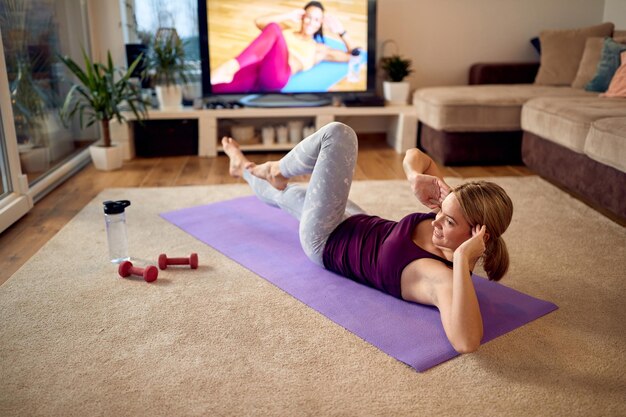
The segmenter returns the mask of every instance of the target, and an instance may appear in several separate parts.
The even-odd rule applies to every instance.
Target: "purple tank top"
[[[339,225],[331,234],[324,248],[323,259],[325,268],[349,278],[380,290],[401,299],[401,275],[403,270],[408,264],[417,259],[428,258],[439,260],[451,267],[452,263],[417,246],[412,239],[412,233],[416,225],[422,221],[435,218],[435,213],[414,213],[405,217],[398,222],[383,219],[379,217],[362,214],[351,216]]]

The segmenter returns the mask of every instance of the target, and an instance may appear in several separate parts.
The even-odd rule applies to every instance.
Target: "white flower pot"
[[[42,126],[44,134],[46,137],[46,142],[49,149],[49,155],[50,161],[57,161],[65,157],[74,151],[74,137],[70,131],[62,128],[62,124],[57,113],[50,111],[45,116]]]
[[[410,84],[407,82],[397,82],[383,81],[383,90],[385,101],[390,105],[407,105],[409,96],[410,88]]]
[[[190,82],[185,84],[182,88],[182,94],[185,100],[189,101],[193,101],[198,98],[202,98],[203,93],[202,88],[202,83],[198,81],[194,82]]]
[[[50,160],[48,147],[36,147],[28,149],[24,148],[24,150],[20,152],[20,160],[22,171],[25,173],[35,173],[47,171],[49,167],[49,162]]]
[[[156,86],[156,91],[161,110],[174,109],[180,109],[182,105],[182,90],[181,86],[177,85],[171,85],[167,86]]]
[[[96,169],[104,171],[109,171],[119,169],[122,167],[123,161],[123,152],[121,147],[114,145],[110,147],[105,147],[97,145],[93,145],[89,147],[92,160]]]

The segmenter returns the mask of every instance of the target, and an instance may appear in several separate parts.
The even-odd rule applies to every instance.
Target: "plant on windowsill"
[[[397,54],[381,58],[380,65],[386,76],[386,79],[383,83],[383,91],[385,99],[390,105],[404,105],[408,104],[408,100],[410,84],[404,80],[409,74],[413,72],[412,65],[412,61]]]
[[[41,15],[34,13],[34,2],[25,0],[17,1],[4,1],[0,9],[0,27],[5,35],[4,53],[6,61],[6,70],[9,81],[10,96],[22,172],[27,173],[38,173],[48,170],[51,154],[50,127],[56,126],[54,114],[50,111],[54,106],[54,94],[48,86],[48,74],[45,69],[49,67],[46,39],[49,39],[52,29],[51,19],[44,21]],[[37,36],[31,29],[37,26]],[[36,77],[32,76],[36,68],[38,73]]]
[[[32,66],[29,57],[21,56],[16,59],[18,71],[15,79],[10,86],[12,106],[20,156],[20,161],[23,172],[28,173],[42,172],[48,170],[50,157],[49,142],[45,126],[48,116],[45,93],[38,87],[32,76]]]
[[[72,86],[67,95],[60,111],[61,120],[65,123],[78,113],[81,128],[99,122],[102,129],[102,145],[90,145],[90,153],[96,169],[108,171],[121,168],[123,156],[121,148],[111,144],[110,120],[114,118],[120,123],[127,120],[125,113],[132,111],[136,119],[140,121],[147,116],[146,103],[142,97],[140,88],[129,78],[142,58],[141,54],[125,71],[114,66],[112,60],[110,52],[107,53],[107,64],[93,62],[83,50],[84,70],[73,60],[69,57],[58,57],[80,82]]]
[[[144,77],[148,77],[154,82],[157,95],[161,109],[173,109],[180,108],[182,101],[182,85],[188,81],[188,74],[190,67],[185,58],[185,51],[183,42],[179,37],[175,29],[169,28],[160,28],[150,44],[145,63]]]

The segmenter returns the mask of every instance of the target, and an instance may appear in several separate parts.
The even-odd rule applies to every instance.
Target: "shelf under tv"
[[[197,110],[187,107],[182,107],[178,109],[158,110],[149,110],[147,119],[142,123],[148,123],[152,120],[183,119],[197,120],[198,126],[198,156],[216,156],[218,151],[220,138],[218,133],[220,124],[226,121],[238,121],[243,122],[247,119],[267,120],[268,125],[277,120],[304,118],[312,119],[316,130],[335,120],[341,121],[348,117],[385,117],[389,119],[387,130],[387,143],[399,153],[403,153],[408,149],[416,146],[417,130],[417,109],[409,105],[404,106],[352,107],[337,106],[286,108],[251,108],[229,109],[205,109]],[[134,157],[134,139],[130,129],[126,126],[121,126],[112,121],[111,127],[114,140],[123,146],[126,160]],[[282,151],[291,149],[293,145],[289,143],[268,145],[259,144],[249,145],[249,150],[268,151]],[[133,114],[127,114],[128,119],[132,122]]]
[[[269,145],[260,143],[256,144],[240,144],[240,149],[245,152],[248,151],[256,151],[271,152],[275,151],[277,152],[286,151],[290,150],[296,145],[292,143],[280,144],[277,143]],[[217,148],[217,152],[224,152],[222,146],[218,144]]]

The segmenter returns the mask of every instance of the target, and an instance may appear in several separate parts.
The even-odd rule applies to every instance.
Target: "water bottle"
[[[348,65],[348,73],[347,80],[350,82],[359,82],[359,73],[361,61],[361,49],[356,48],[351,51],[349,60]]]
[[[130,259],[128,252],[128,245],[126,225],[125,210],[131,203],[127,200],[120,200],[118,201],[103,201],[104,206],[105,222],[107,234],[110,262],[115,263],[119,263]]]

